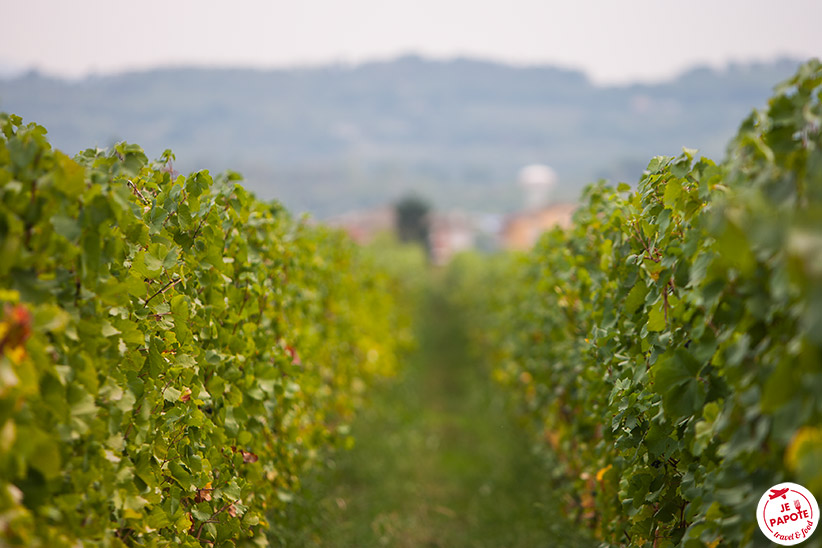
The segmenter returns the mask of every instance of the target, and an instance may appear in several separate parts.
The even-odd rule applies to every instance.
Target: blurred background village
[[[239,6],[210,2],[148,0],[126,14],[99,0],[63,4],[38,0],[2,5],[8,27],[0,44],[0,109],[48,128],[50,142],[71,156],[90,146],[105,148],[123,140],[143,146],[149,158],[159,158],[167,148],[175,152],[174,170],[183,174],[202,169],[240,172],[244,185],[262,199],[280,201],[290,212],[343,228],[361,243],[390,228],[425,219],[425,235],[416,234],[435,264],[442,264],[460,250],[528,249],[543,230],[567,223],[584,186],[601,179],[635,184],[654,155],[678,155],[684,145],[720,162],[741,120],[770,97],[774,84],[792,75],[801,61],[822,51],[822,43],[813,22],[822,18],[822,6],[810,0],[797,0],[791,9],[765,3],[697,1],[673,16],[671,8],[653,0],[638,0],[627,7],[597,0],[584,5],[516,0],[513,4],[480,6],[464,0],[384,3],[361,0],[341,4],[312,0],[296,5],[251,0]]]
[[[123,140],[141,145],[151,159],[170,149],[176,154],[173,170],[185,174],[202,169],[240,172],[244,185],[263,200],[278,200],[292,212],[345,229],[357,242],[366,243],[392,228],[424,223],[413,238],[425,246],[432,264],[443,265],[456,253],[469,249],[488,251],[529,248],[547,228],[567,225],[583,187],[599,179],[635,184],[652,156],[679,154],[684,145],[718,161],[723,158],[725,144],[751,109],[763,106],[774,85],[794,72],[800,61],[790,57],[727,64],[719,67],[698,66],[657,82],[597,83],[583,72],[546,64],[523,65],[472,58],[439,59],[403,54],[390,60],[291,68],[171,67],[72,77],[0,62],[0,109],[46,126],[53,144],[71,156],[90,146],[104,148]]]
[[[426,200],[416,196],[409,196],[394,204],[366,210],[356,210],[326,219],[326,223],[344,230],[358,243],[367,245],[383,234],[394,233],[400,240],[420,243],[426,250],[433,265],[445,265],[456,253],[472,250],[491,252],[501,250],[528,250],[542,233],[555,227],[567,228],[570,224],[575,204],[552,201],[552,192],[557,184],[557,175],[551,167],[541,164],[533,164],[521,168],[516,181],[523,198],[522,208],[509,214],[475,213],[457,209],[442,211],[431,210]]]

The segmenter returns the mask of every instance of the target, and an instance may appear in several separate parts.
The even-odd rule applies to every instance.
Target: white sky
[[[414,53],[445,59],[462,55],[526,64],[542,63],[582,69],[598,83],[662,80],[699,63],[720,67],[730,61],[763,61],[786,55],[803,58],[822,55],[822,0],[538,0],[511,0],[492,2],[485,0],[145,0],[125,3],[120,0],[0,0],[0,65],[35,68],[54,74],[75,76],[181,64],[274,67],[333,62],[358,62]]]

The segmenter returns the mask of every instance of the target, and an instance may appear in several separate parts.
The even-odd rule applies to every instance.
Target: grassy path
[[[486,371],[468,355],[468,345],[458,317],[436,294],[429,299],[419,326],[420,347],[411,358],[404,377],[374,395],[376,399],[354,424],[355,448],[336,457],[337,468],[316,487],[326,490],[319,536],[304,544],[331,547],[497,547],[584,546],[576,538],[573,525],[556,523],[559,502],[552,498],[550,474],[543,461],[531,455],[524,433],[519,430],[505,407],[501,392],[490,385]]]

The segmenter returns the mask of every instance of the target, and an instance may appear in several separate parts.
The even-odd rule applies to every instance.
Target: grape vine
[[[393,373],[405,323],[395,304],[398,286],[342,234],[293,218],[280,205],[260,202],[236,183],[236,173],[212,177],[206,170],[179,177],[170,167],[173,156],[168,150],[158,162],[150,163],[139,146],[121,143],[108,152],[90,149],[72,158],[49,146],[44,128],[4,113],[0,118],[0,452],[0,544],[28,546],[192,546],[265,545],[269,525],[296,495],[302,473],[325,449],[347,438],[346,427],[372,378]]]
[[[531,253],[480,274],[464,260],[453,265],[454,287],[466,286],[457,297],[492,321],[476,325],[477,340],[496,364],[496,377],[518,394],[521,405],[576,485],[570,494],[572,516],[588,525],[609,546],[643,546],[766,545],[754,519],[757,502],[770,485],[792,479],[822,496],[822,398],[822,104],[822,64],[815,59],[802,66],[796,76],[778,87],[766,110],[751,114],[729,146],[727,160],[719,165],[686,149],[679,157],[654,157],[635,190],[625,183],[613,188],[601,183],[587,188],[571,229],[548,232]]]

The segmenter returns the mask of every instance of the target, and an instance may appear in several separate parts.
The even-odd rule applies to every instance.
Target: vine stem
[[[142,202],[146,205],[150,205],[150,203],[145,197],[142,193],[137,187],[131,180],[127,180],[127,184],[132,190],[135,195],[139,197]]]
[[[636,227],[636,223],[632,223],[631,225],[634,231],[633,235],[637,238],[642,245],[647,255],[647,258],[655,262],[659,263],[660,259],[653,256],[653,254],[650,250],[649,245],[645,242],[640,233],[638,228]]]
[[[197,540],[200,542],[201,538],[200,538],[203,526],[207,523],[215,523],[214,518],[238,501],[234,501],[226,504],[222,507],[213,513],[211,517],[207,520],[200,523],[196,535]]]
[[[166,292],[169,288],[174,286],[183,280],[181,278],[176,279],[178,280],[174,280],[167,283],[161,288],[147,299],[143,307],[146,308],[148,304],[151,300],[157,296]]]

